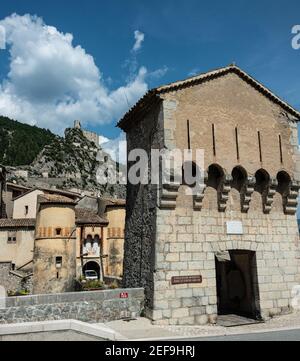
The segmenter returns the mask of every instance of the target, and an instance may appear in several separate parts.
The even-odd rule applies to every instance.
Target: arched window
[[[88,235],[84,241],[84,247],[85,247],[87,251],[91,250],[92,247],[92,243],[93,239],[91,235]]]
[[[182,171],[182,184],[185,185],[192,187],[195,186],[196,182],[198,182],[201,180],[196,178],[199,177],[199,179],[201,175],[201,171],[194,162],[186,162],[183,164]]]
[[[211,187],[217,190],[221,182],[225,175],[223,170],[220,166],[216,164],[213,164],[209,166],[208,171],[208,175],[207,186],[210,187]]]
[[[100,239],[99,235],[96,234],[94,237],[94,243],[96,243],[99,247],[100,245]]]
[[[262,194],[267,188],[270,182],[270,177],[269,173],[265,170],[263,169],[261,169],[257,171],[255,175],[256,181],[255,191],[256,191]]]
[[[291,181],[291,177],[290,176],[287,172],[283,171],[280,171],[277,175],[277,179],[278,183],[277,192],[280,193],[283,197],[287,195],[289,191]]]
[[[245,183],[247,179],[247,174],[246,170],[242,167],[240,166],[236,166],[232,171],[232,182],[231,187],[236,189],[237,191],[241,192],[242,188]]]
[[[100,239],[99,235],[95,235],[93,240],[92,243],[92,253],[97,256],[100,256]]]

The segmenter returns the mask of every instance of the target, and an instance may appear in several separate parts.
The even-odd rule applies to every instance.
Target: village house
[[[74,283],[74,279],[84,275],[86,270],[93,270],[97,272],[99,278],[122,276],[123,246],[125,211],[125,203],[117,200],[104,200],[115,205],[119,216],[113,220],[110,210],[102,207],[103,211],[100,216],[100,200],[95,197],[81,196],[77,193],[55,189],[36,188],[29,190],[13,199],[12,218],[0,219],[0,284],[5,286],[7,290],[13,291],[25,288],[35,293],[50,293],[70,291]],[[117,258],[113,252],[107,229],[110,222],[115,228],[123,230],[117,232],[118,240],[120,245]],[[93,200],[87,205],[87,198]],[[5,187],[4,179],[1,186]]]
[[[13,211],[14,201],[15,199],[31,190],[31,188],[24,186],[11,182],[6,182],[6,189],[4,195],[5,213],[6,214],[3,214],[2,218],[13,218]]]
[[[205,177],[201,185],[202,191],[191,195],[185,182],[134,185],[129,182],[127,189],[124,272],[124,287],[144,287],[146,294],[146,314],[157,324],[202,324],[216,321],[217,316],[228,313],[242,315],[257,319],[292,311],[292,290],[300,281],[299,237],[296,217],[297,201],[300,177],[297,124],[300,118],[300,113],[235,65],[230,66],[157,88],[150,91],[129,111],[118,124],[127,134],[128,153],[135,148],[144,149],[150,157],[150,149],[204,150]],[[172,169],[176,176],[178,169]]]
[[[35,188],[27,190],[27,192],[23,193],[15,198],[13,198],[13,207],[12,218],[16,219],[31,218],[35,218],[37,211],[37,199],[39,195],[48,194],[52,194],[65,196],[70,198],[76,201],[81,197],[80,193],[67,191],[65,190],[60,190],[55,188],[51,189],[39,188]]]
[[[0,285],[4,286],[7,291],[13,291],[26,288],[31,289],[32,285],[31,281],[32,273],[32,268],[33,252],[35,232],[35,219],[5,219],[0,219]]]

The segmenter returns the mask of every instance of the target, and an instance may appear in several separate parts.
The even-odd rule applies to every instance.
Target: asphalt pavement
[[[271,331],[270,332],[254,333],[234,335],[230,335],[213,337],[207,337],[193,338],[193,341],[300,341],[300,329],[295,329],[291,330]],[[188,339],[185,340],[188,341]]]

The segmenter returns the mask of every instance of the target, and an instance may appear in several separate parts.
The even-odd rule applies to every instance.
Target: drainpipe
[[[83,275],[83,251],[82,253],[83,249],[83,226],[80,226],[80,253],[81,269],[81,275]]]

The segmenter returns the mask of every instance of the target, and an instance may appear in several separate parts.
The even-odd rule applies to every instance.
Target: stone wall
[[[104,267],[106,275],[111,276],[122,277],[123,273],[123,266],[124,244],[124,239],[125,217],[126,213],[125,211],[125,207],[118,207],[107,207],[105,216],[109,222],[108,227],[104,230],[105,240],[103,246],[103,253],[108,254],[108,258],[103,260]]]
[[[298,231],[295,217],[277,213],[270,214],[266,219],[254,213],[244,214],[237,212],[220,213],[216,210],[203,210],[197,213],[191,209],[179,208],[175,210],[162,210],[158,211],[157,226],[158,231],[157,242],[157,261],[154,286],[154,310],[148,315],[159,324],[199,324],[215,321],[217,314],[217,296],[215,262],[215,256],[219,251],[238,250],[248,250],[256,252],[257,270],[259,289],[259,307],[263,318],[291,311],[291,292],[294,286],[300,283],[300,261],[297,257],[298,248]],[[203,280],[202,284],[182,285],[171,285],[171,277],[176,276],[187,276],[190,275],[201,275]],[[244,235],[226,235],[226,222],[236,219],[242,221]]]
[[[156,227],[157,187],[158,186],[149,184],[145,185],[140,184],[136,185],[128,183],[127,188],[126,215],[125,240],[124,249],[124,274],[123,279],[125,287],[142,287],[145,289],[146,301],[146,306],[152,308],[153,280],[153,276],[155,269],[155,249]],[[130,135],[127,139],[128,152],[135,148],[144,149],[149,156],[152,148],[160,149],[163,143],[162,122],[162,108],[158,105],[153,112],[135,127]]]
[[[209,165],[217,163],[230,174],[234,166],[239,164],[245,168],[249,175],[254,174],[258,169],[263,168],[273,177],[283,168],[290,173],[292,178],[300,181],[300,175],[297,163],[299,156],[297,148],[297,119],[258,91],[252,86],[235,74],[228,74],[212,81],[189,87],[184,89],[163,94],[165,138],[165,144],[169,149],[175,147],[182,150],[187,148],[187,118],[189,121],[191,149],[204,149],[205,166],[207,170]],[[237,127],[239,148],[239,155],[237,160],[235,129]],[[214,125],[215,141],[215,153],[213,149],[212,125]],[[258,140],[258,131],[260,132],[261,144],[261,163]],[[279,136],[281,136],[282,154],[282,160],[280,159]]]
[[[106,322],[131,317],[138,317],[141,313],[143,309],[144,299],[144,289],[118,289],[112,290],[88,292],[66,293],[62,294],[40,295],[7,298],[6,303],[6,308],[0,309],[0,324],[29,322],[53,320],[74,319],[86,322]],[[128,293],[128,298],[119,298],[122,292]]]
[[[4,287],[7,291],[14,291],[20,288],[20,280],[18,277],[10,275],[11,266],[11,262],[1,262],[0,265],[0,285]]]
[[[15,275],[10,273],[11,269],[11,262],[0,262],[0,286],[3,286],[7,292],[12,291],[10,292],[15,292],[20,291],[25,289],[30,291],[31,293],[32,291],[32,277],[26,278],[25,280]],[[27,271],[29,272],[28,268]]]

